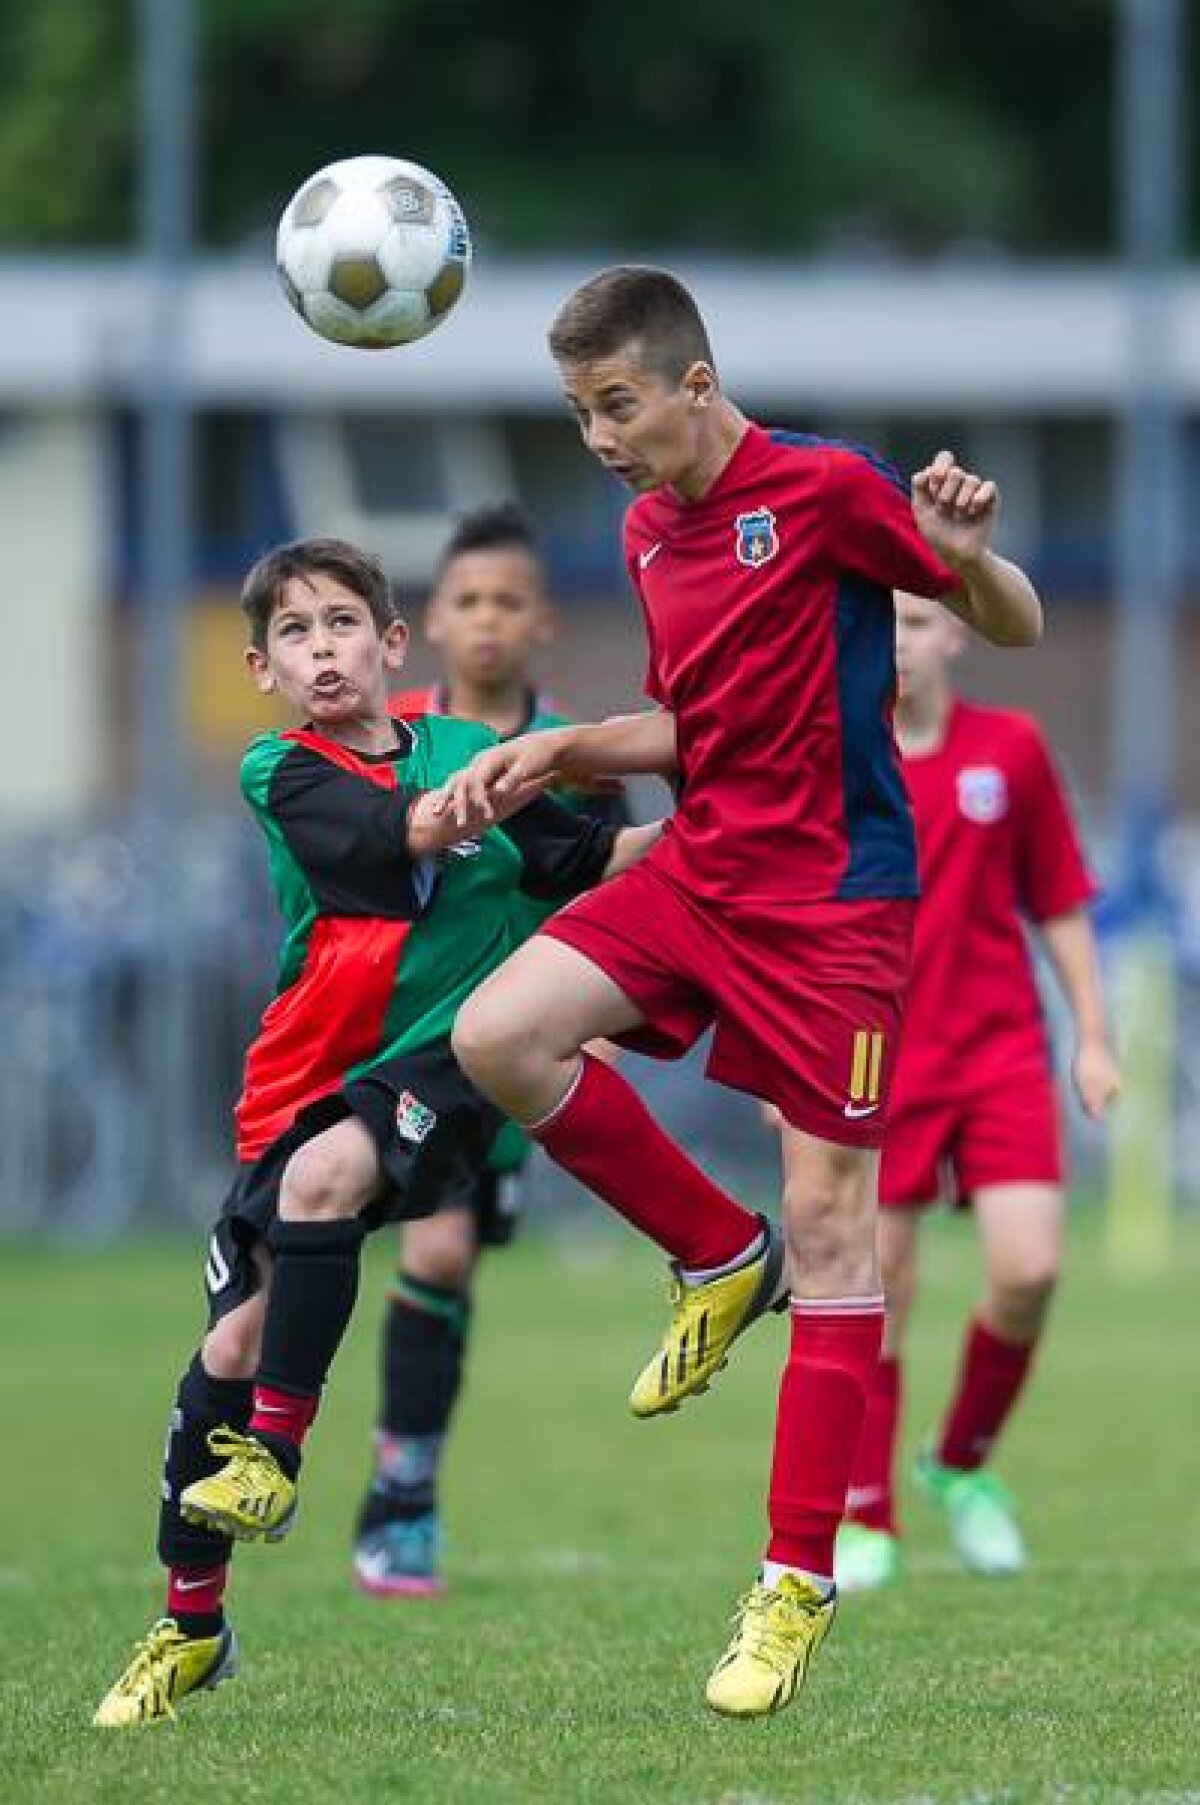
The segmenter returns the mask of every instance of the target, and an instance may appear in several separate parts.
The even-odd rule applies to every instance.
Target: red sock
[[[174,1566],[168,1567],[168,1581],[166,1615],[176,1619],[203,1616],[219,1616],[222,1611],[223,1600],[228,1578],[228,1562],[206,1567]]]
[[[956,1392],[943,1421],[935,1456],[943,1465],[973,1471],[984,1463],[1027,1378],[1036,1343],[1020,1344],[1004,1340],[977,1317],[968,1326],[963,1345]]]
[[[832,1576],[835,1533],[844,1513],[849,1480],[880,1350],[885,1316],[881,1296],[833,1300],[793,1300],[790,1352],[780,1388],[769,1496],[770,1540],[766,1558],[819,1575]]]
[[[857,1449],[847,1497],[847,1518],[866,1527],[897,1535],[893,1478],[895,1449],[902,1402],[902,1373],[899,1358],[884,1355],[880,1360],[868,1399],[865,1418]]]
[[[531,1132],[551,1157],[685,1267],[701,1269],[723,1265],[743,1252],[760,1232],[759,1220],[711,1182],[654,1121],[626,1080],[604,1062],[584,1055],[578,1080],[556,1111]]]
[[[265,1384],[256,1383],[253,1392],[253,1407],[247,1433],[279,1438],[300,1449],[318,1409],[319,1396],[287,1393]]]

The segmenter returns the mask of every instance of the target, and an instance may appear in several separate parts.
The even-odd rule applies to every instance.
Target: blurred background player
[[[1040,731],[1029,716],[969,702],[956,695],[950,673],[966,642],[961,624],[936,604],[903,592],[896,597],[899,694],[896,727],[916,823],[922,894],[917,917],[913,973],[880,1178],[880,1250],[886,1305],[884,1351],[872,1391],[836,1551],[837,1585],[848,1590],[878,1587],[896,1577],[900,1560],[893,1471],[901,1407],[901,1351],[916,1286],[920,1213],[937,1200],[948,1176],[956,1201],[973,1205],[984,1262],[984,1295],[965,1333],[955,1391],[935,1437],[917,1458],[916,1479],[922,1492],[944,1510],[957,1551],[967,1566],[984,1574],[1014,1573],[1024,1565],[1024,1548],[1009,1499],[986,1462],[1026,1382],[1061,1266],[1064,1212],[1062,1135],[1052,1060],[1023,923],[1034,922],[1075,1029],[1072,1080],[1085,1112],[1099,1120],[1117,1094],[1120,1078],[1109,1038],[1088,903],[1094,893],[1068,804]]]
[[[502,1129],[469,1194],[449,1192],[439,1213],[401,1227],[398,1265],[384,1320],[373,1476],[359,1512],[354,1567],[360,1587],[377,1597],[430,1594],[441,1590],[438,1479],[449,1423],[461,1388],[472,1309],[472,1279],[481,1247],[505,1245],[512,1237],[521,1203],[521,1175],[528,1151],[527,1137],[511,1121]],[[425,618],[426,637],[442,656],[442,678],[425,688],[406,690],[392,697],[392,713],[408,721],[429,714],[481,722],[503,738],[564,724],[565,718],[537,688],[531,673],[535,654],[554,634],[555,620],[532,527],[522,510],[511,502],[480,507],[459,521],[441,556]],[[629,819],[620,786],[596,794],[559,793],[567,805],[616,827]],[[533,932],[550,910],[522,894],[513,898],[514,927],[521,939]]]

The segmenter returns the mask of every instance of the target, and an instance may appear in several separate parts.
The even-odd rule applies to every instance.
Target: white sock
[[[761,1583],[768,1589],[776,1588],[781,1577],[786,1574],[792,1574],[816,1588],[824,1600],[830,1598],[834,1591],[834,1581],[832,1575],[817,1574],[807,1570],[764,1559],[761,1572]]]
[[[734,1272],[743,1268],[761,1255],[766,1244],[766,1233],[761,1229],[748,1247],[726,1263],[712,1268],[698,1269],[680,1268],[680,1276],[686,1285],[698,1285]]]

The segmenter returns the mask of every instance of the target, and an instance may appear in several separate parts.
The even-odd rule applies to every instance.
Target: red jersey
[[[927,1099],[957,1097],[1046,1065],[1048,1051],[1038,994],[1021,918],[1042,922],[1084,905],[1095,894],[1062,785],[1037,725],[1022,714],[955,700],[940,748],[904,759],[904,772],[913,806],[920,859],[921,901],[917,913],[912,980],[893,1089],[894,1111]]]
[[[625,561],[644,610],[650,648],[646,692],[676,715],[682,788],[676,812],[650,858],[661,873],[705,900],[788,906],[818,900],[911,897],[918,891],[914,835],[891,725],[895,686],[892,589],[934,597],[955,591],[960,580],[936,557],[916,526],[908,492],[888,467],[849,446],[750,426],[711,491],[691,504],[665,486],[638,497],[625,517]]]

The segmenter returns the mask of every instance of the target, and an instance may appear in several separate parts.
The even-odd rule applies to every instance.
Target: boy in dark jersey
[[[971,1204],[980,1233],[985,1283],[983,1299],[964,1337],[957,1388],[933,1443],[917,1460],[917,1484],[945,1513],[958,1552],[969,1569],[999,1576],[1024,1566],[1024,1546],[1009,1499],[988,1465],[990,1451],[1025,1384],[1061,1264],[1064,1203],[1059,1107],[1048,1041],[1024,930],[1031,921],[1060,985],[1076,1033],[1071,1076],[1088,1116],[1101,1118],[1119,1090],[1088,907],[1093,889],[1066,798],[1040,731],[1028,716],[963,700],[954,693],[951,670],[966,642],[961,624],[923,597],[897,594],[898,738],[916,825],[921,877],[910,992],[881,1170],[880,1254],[888,1320],[835,1554],[839,1589],[866,1591],[893,1581],[901,1564],[892,1475],[901,1404],[901,1349],[916,1286],[919,1226],[949,1177],[955,1199]]]
[[[791,1289],[791,1340],[780,1392],[769,1496],[770,1538],[759,1580],[745,1596],[734,1638],[708,1680],[707,1703],[722,1714],[754,1717],[786,1706],[803,1680],[834,1614],[833,1544],[880,1346],[884,1314],[876,1252],[877,1166],[907,981],[917,879],[912,823],[892,735],[894,587],[939,597],[992,641],[1032,645],[1041,634],[1041,604],[1023,572],[991,551],[998,492],[943,451],[907,488],[874,458],[834,442],[758,428],[721,392],[704,323],[689,292],[667,272],[619,267],[591,279],[566,300],[549,340],[587,449],[637,494],[625,520],[625,562],[645,616],[649,643],[647,689],[659,712],[523,738],[480,755],[452,787],[448,805],[468,812],[527,780],[661,770],[679,778],[679,805],[658,847],[635,871],[554,916],[459,1012],[454,1042],[465,1069],[565,1167],[662,1246],[674,1261],[673,1316],[662,1344],[635,1383],[630,1405],[640,1417],[666,1412],[709,1384],[739,1332]],[[580,1051],[596,1034],[675,1057],[714,1024],[710,1074],[776,1104],[783,1118],[785,1277],[779,1236],[712,1184],[658,1128],[622,1077]]]
[[[505,1122],[470,1190],[450,1190],[434,1215],[400,1225],[398,1266],[385,1311],[373,1474],[357,1522],[354,1571],[362,1590],[381,1598],[434,1594],[442,1590],[437,1487],[449,1424],[460,1391],[472,1314],[472,1280],[480,1248],[506,1244],[514,1232],[520,1205],[520,1175],[529,1143],[515,1123]],[[392,695],[391,713],[411,722],[430,714],[480,722],[502,738],[565,724],[566,719],[530,682],[531,661],[553,632],[553,615],[531,526],[519,507],[511,503],[480,507],[459,521],[439,561],[425,618],[425,635],[442,656],[443,680]],[[620,788],[601,794],[558,793],[566,805],[617,828],[628,821]],[[536,929],[552,906],[519,892],[512,899],[514,937],[521,941]]]
[[[280,694],[303,726],[258,737],[242,762],[241,788],[267,839],[271,876],[285,927],[277,994],[247,1055],[243,1091],[235,1113],[238,1172],[211,1240],[205,1272],[210,1328],[179,1386],[165,1456],[158,1551],[168,1570],[167,1609],[98,1708],[95,1723],[110,1728],[168,1717],[183,1697],[231,1675],[237,1648],[222,1607],[233,1540],[281,1539],[294,1517],[302,1445],[355,1302],[362,1240],[372,1226],[434,1209],[452,1187],[473,1184],[501,1118],[456,1066],[447,1038],[456,1007],[512,946],[511,899],[519,888],[544,898],[572,896],[641,853],[656,829],[612,830],[527,795],[499,833],[436,811],[432,792],[492,737],[485,728],[430,716],[409,725],[388,714],[386,681],[402,667],[406,638],[379,562],[340,540],[308,540],[272,551],[251,570],[242,593],[253,640],[246,658],[259,689]]]

